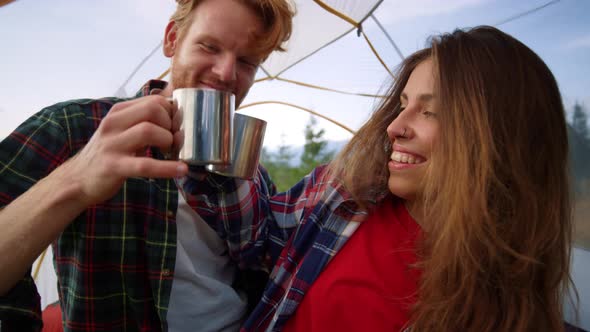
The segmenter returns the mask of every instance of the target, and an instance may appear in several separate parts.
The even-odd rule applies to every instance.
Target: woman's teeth
[[[422,162],[424,161],[420,158],[413,155],[408,154],[397,151],[394,151],[391,155],[391,160],[402,163],[413,164],[417,164]]]

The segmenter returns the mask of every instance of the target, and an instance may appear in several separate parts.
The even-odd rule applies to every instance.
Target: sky
[[[0,138],[4,137],[28,117],[45,107],[64,100],[110,96],[123,89],[127,94],[132,94],[148,79],[157,77],[168,68],[169,62],[158,49],[128,82],[123,85],[136,66],[160,43],[166,23],[174,8],[174,0],[105,0],[101,1],[81,0],[19,0],[0,8],[0,39],[3,45],[0,58]],[[559,1],[537,0],[418,0],[406,1],[384,0],[373,14],[405,56],[423,47],[428,36],[461,28],[483,25],[495,25],[520,14],[549,3],[545,8],[498,26],[502,30],[521,40],[541,56],[556,76],[567,108],[579,101],[590,108],[590,21],[590,0],[563,0]],[[391,81],[389,75],[370,50],[364,39],[353,31],[285,72],[281,77],[317,85],[354,92],[377,94]],[[296,86],[275,80],[255,84],[243,105],[268,100],[287,102],[319,112],[354,130],[359,128],[369,117],[379,99],[345,95]],[[242,112],[268,120],[265,146],[272,148],[282,143],[300,145],[304,143],[303,131],[310,115],[295,108],[273,104],[248,108]],[[363,23],[363,29],[389,68],[395,67],[402,60],[386,36],[371,18]],[[328,121],[320,119],[317,126],[326,130],[325,137],[330,140],[347,140],[352,134]],[[309,0],[305,6],[315,5]],[[324,28],[318,25],[318,33]]]

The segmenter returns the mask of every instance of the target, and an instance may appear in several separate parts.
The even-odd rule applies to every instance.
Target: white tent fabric
[[[308,0],[303,1],[299,0],[296,4],[297,15],[294,19],[294,28],[292,36],[286,45],[288,52],[274,52],[262,66],[262,70],[270,77],[276,77],[318,50],[326,46],[355,29],[353,22],[361,23],[378,7],[382,0],[316,0],[312,1]],[[351,22],[346,21],[335,13],[337,13],[351,19]],[[335,11],[330,13],[327,8]]]
[[[53,264],[53,250],[49,246],[43,255],[39,256],[33,265],[33,273],[36,274],[35,283],[41,298],[41,308],[45,308],[49,304],[53,303],[59,300],[59,297],[57,289],[57,278]]]
[[[283,77],[283,74],[291,68],[347,35],[356,30],[365,36],[362,30],[362,23],[373,14],[383,0],[294,0],[297,14],[294,19],[293,30],[290,40],[285,44],[286,52],[273,52],[261,66],[257,78],[257,82],[276,79],[293,83],[326,90],[338,90],[333,87],[318,86],[307,82],[292,81]],[[115,95],[124,97],[130,95],[125,91],[131,91],[127,85],[140,68],[136,68],[117,91]],[[304,110],[323,117],[350,132],[354,131],[350,127],[342,124],[331,117],[304,107],[298,107],[299,110]],[[143,66],[152,56],[157,56],[161,43],[140,63],[139,67]],[[340,91],[346,93],[373,96],[375,93]],[[376,60],[383,61],[375,51]],[[380,71],[389,72],[389,68],[381,68]],[[245,101],[250,103],[252,97]],[[245,103],[249,106],[253,105]]]

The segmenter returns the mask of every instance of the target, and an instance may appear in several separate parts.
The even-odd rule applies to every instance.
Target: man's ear
[[[174,21],[170,21],[166,26],[165,35],[163,46],[163,52],[166,57],[171,57],[175,54],[178,44],[179,46],[178,39],[179,35],[177,26]]]

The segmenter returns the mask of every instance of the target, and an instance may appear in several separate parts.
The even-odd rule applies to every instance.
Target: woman
[[[328,168],[318,168],[289,191],[269,198],[262,173],[252,181],[222,186],[216,192],[201,186],[195,203],[200,214],[228,241],[232,256],[246,267],[262,262],[273,271],[261,302],[245,323],[243,330],[304,331],[346,330],[389,331],[410,327],[412,331],[562,331],[562,295],[568,286],[571,227],[567,164],[567,139],[563,105],[555,79],[541,59],[522,43],[493,27],[480,27],[466,31],[458,31],[432,39],[430,47],[407,57],[382,104]]]

